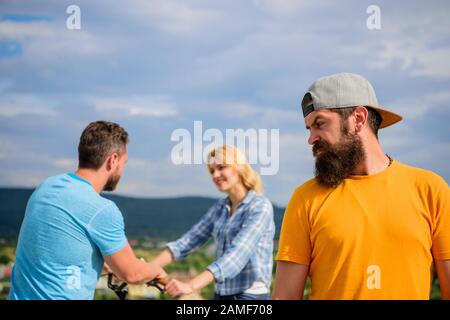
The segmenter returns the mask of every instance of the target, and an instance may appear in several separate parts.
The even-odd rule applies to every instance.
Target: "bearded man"
[[[100,191],[113,191],[118,183],[128,158],[127,144],[129,134],[115,122],[98,121],[89,124],[82,133],[78,147],[79,165],[77,172],[62,174],[48,178],[39,185],[29,199],[20,232],[11,280],[11,288],[8,299],[15,300],[54,300],[69,299],[86,300],[93,299],[95,288],[105,262],[116,276],[130,284],[142,284],[154,279],[163,283],[167,282],[167,275],[162,268],[155,264],[142,261],[136,257],[125,236],[123,216],[117,206],[111,201],[99,195]]]
[[[315,178],[308,181],[295,190],[284,215],[277,257],[277,269],[273,295],[273,299],[302,299],[307,277],[311,280],[310,299],[429,299],[431,283],[435,269],[438,275],[443,299],[450,299],[450,190],[445,180],[433,172],[405,165],[385,154],[378,140],[378,130],[394,124],[403,118],[399,115],[379,107],[372,85],[362,76],[349,73],[340,73],[320,78],[315,81],[303,97],[302,106],[306,127],[310,132],[309,142],[315,158]]]

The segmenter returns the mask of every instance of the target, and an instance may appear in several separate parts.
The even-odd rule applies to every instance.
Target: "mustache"
[[[331,145],[327,142],[323,140],[320,140],[315,143],[312,148],[312,152],[314,157],[317,157],[318,152],[322,150],[322,151],[325,150],[325,151],[330,149],[331,147]]]

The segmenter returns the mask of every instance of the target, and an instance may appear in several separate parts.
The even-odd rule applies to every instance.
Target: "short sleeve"
[[[432,194],[429,198],[431,201],[430,205],[434,215],[434,228],[432,242],[432,251],[434,259],[439,260],[450,260],[450,189],[445,181],[440,176],[435,186],[431,186],[430,191]]]
[[[92,240],[100,250],[103,256],[114,254],[125,246],[128,242],[125,235],[123,218],[121,212],[113,202],[98,211],[92,218],[88,226],[88,231]]]
[[[304,202],[301,197],[298,188],[292,196],[286,209],[283,219],[277,256],[275,260],[293,262],[299,264],[310,265],[311,253],[310,228],[309,224],[308,213],[306,210]]]

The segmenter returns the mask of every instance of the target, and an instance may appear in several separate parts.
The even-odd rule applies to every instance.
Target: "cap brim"
[[[378,111],[382,119],[382,121],[380,125],[380,129],[383,128],[390,126],[402,120],[404,118],[403,117],[397,114],[387,110],[377,107],[369,106],[372,108]]]

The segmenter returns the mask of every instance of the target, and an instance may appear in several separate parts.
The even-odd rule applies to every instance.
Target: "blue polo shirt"
[[[103,256],[110,255],[122,249],[127,243],[124,228],[124,222],[121,212],[113,202],[100,196],[93,188],[89,182],[73,174],[69,173],[48,178],[35,190],[29,199],[20,232],[16,253],[16,261],[13,268],[11,279],[11,288],[8,298],[12,300],[19,299],[93,299],[96,284],[101,273],[104,261]]]

